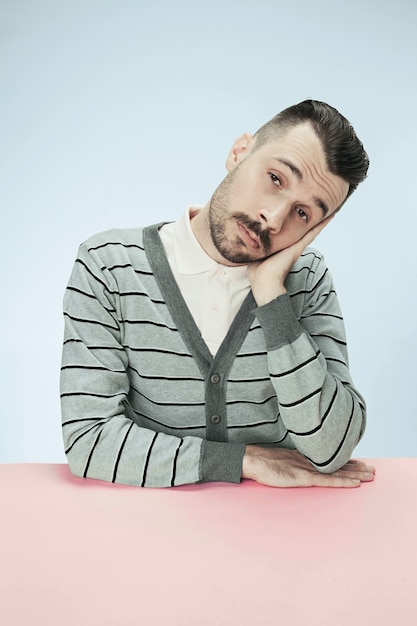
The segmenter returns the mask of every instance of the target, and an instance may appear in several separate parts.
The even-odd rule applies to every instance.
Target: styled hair
[[[323,102],[309,99],[285,109],[272,118],[255,133],[255,150],[272,139],[274,135],[280,134],[299,124],[309,122],[321,143],[329,171],[333,174],[339,176],[349,184],[348,197],[366,177],[369,166],[369,159],[362,143],[357,136],[350,122],[333,107]]]

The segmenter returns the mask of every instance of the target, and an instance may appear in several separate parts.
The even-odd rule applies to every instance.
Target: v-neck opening
[[[203,375],[207,376],[208,372],[216,369],[216,364],[221,362],[221,368],[223,372],[230,369],[253,321],[254,317],[252,311],[257,307],[251,290],[247,295],[222,341],[216,354],[212,355],[200,332],[176,281],[165,252],[163,244],[158,231],[164,225],[161,223],[143,228],[143,239],[145,252],[156,280],[172,317],[186,346],[195,359]]]

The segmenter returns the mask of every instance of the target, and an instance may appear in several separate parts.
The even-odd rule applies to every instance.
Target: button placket
[[[216,371],[216,367],[213,363],[214,366],[212,370],[208,372],[206,395],[206,410],[207,438],[216,441],[227,441],[227,412],[225,400],[225,391],[222,387],[223,379],[223,375]]]

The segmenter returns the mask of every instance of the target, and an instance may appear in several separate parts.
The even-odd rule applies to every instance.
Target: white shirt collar
[[[195,214],[201,207],[192,206],[188,208],[179,220],[175,223],[173,227],[175,256],[180,274],[191,275],[209,271],[215,268],[217,264],[204,250],[200,245],[193,232],[191,226],[191,213]]]

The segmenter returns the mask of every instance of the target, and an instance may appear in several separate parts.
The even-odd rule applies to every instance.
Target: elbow
[[[72,474],[76,477],[85,478],[85,473],[86,459],[82,453],[77,449],[77,446],[73,446],[70,450],[66,450],[66,456],[69,468]]]
[[[82,468],[82,464],[79,459],[74,459],[72,454],[71,456],[67,454],[67,458],[68,466],[73,476],[80,478],[85,478],[84,473]]]

